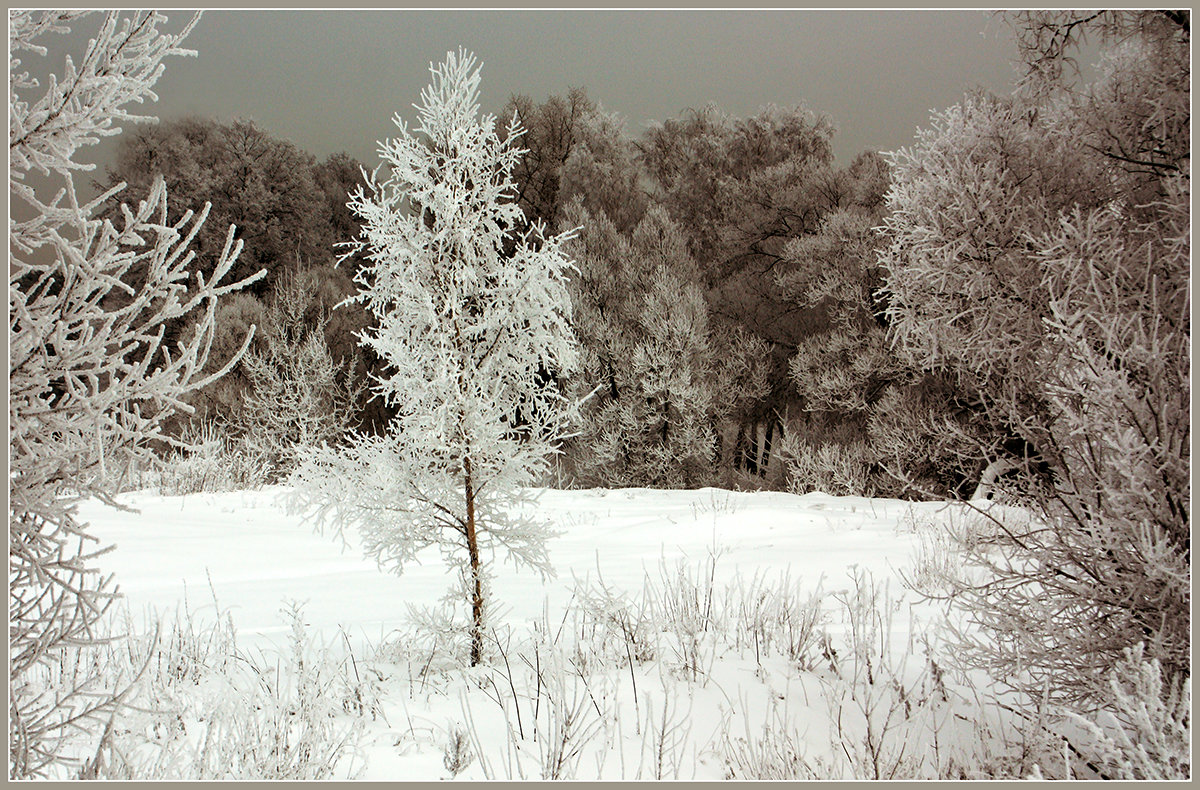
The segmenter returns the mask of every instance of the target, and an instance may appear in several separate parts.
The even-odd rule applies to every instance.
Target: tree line
[[[945,405],[946,382],[918,382],[886,348],[875,229],[882,221],[890,168],[879,153],[865,152],[844,168],[832,161],[832,123],[802,108],[767,107],[751,118],[730,118],[712,105],[650,127],[637,138],[581,88],[541,101],[515,94],[498,115],[525,128],[513,177],[525,227],[539,222],[555,232],[583,228],[567,248],[578,270],[570,279],[574,330],[582,342],[583,364],[566,384],[584,403],[579,435],[567,445],[556,479],[578,485],[690,487],[714,485],[920,496],[919,488],[888,473],[894,460],[932,495],[968,493],[984,462],[965,460],[931,442],[921,420]],[[179,207],[212,202],[212,219],[196,237],[196,266],[211,272],[222,241],[214,228],[233,225],[244,248],[232,275],[266,269],[266,277],[218,306],[215,358],[226,359],[251,324],[259,327],[249,355],[227,376],[191,396],[195,420],[214,420],[240,435],[298,434],[252,406],[289,385],[312,381],[307,422],[330,426],[320,437],[333,440],[342,425],[378,434],[391,416],[388,406],[360,384],[383,371],[383,360],[355,339],[372,319],[356,305],[343,305],[363,264],[361,256],[336,265],[342,245],[358,237],[362,227],[347,206],[348,194],[363,179],[363,166],[342,153],[320,160],[249,122],[188,118],[130,130],[100,186],[129,185],[104,207],[104,216],[116,217],[122,202],[145,194],[160,173]],[[325,346],[308,345],[309,367],[287,371],[262,363],[289,359],[310,334]],[[827,456],[837,457],[839,473],[818,472]],[[289,318],[271,306],[281,299],[294,304]]]

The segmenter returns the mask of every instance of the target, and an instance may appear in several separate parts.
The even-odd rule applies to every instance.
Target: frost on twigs
[[[178,35],[161,33],[157,26],[167,18],[156,12],[141,12],[125,18],[116,13],[107,13],[96,38],[90,40],[87,50],[78,66],[68,55],[61,76],[50,75],[44,94],[35,99],[24,98],[27,91],[43,87],[27,72],[19,71],[22,61],[16,56],[24,50],[45,56],[48,49],[38,42],[48,33],[68,33],[69,24],[92,12],[10,11],[10,191],[13,179],[24,180],[24,173],[33,168],[41,172],[94,169],[94,165],[72,161],[78,147],[97,144],[100,138],[120,133],[118,122],[154,119],[129,113],[125,105],[158,99],[152,88],[164,69],[162,62],[167,55],[196,55],[195,51],[179,47],[199,19],[197,14]]]
[[[363,253],[368,261],[357,273],[358,301],[375,316],[375,324],[359,334],[360,341],[384,360],[390,371],[374,380],[374,391],[397,411],[385,435],[355,437],[344,450],[322,447],[306,451],[294,476],[296,508],[313,508],[317,522],[338,531],[357,526],[367,555],[398,573],[424,549],[439,546],[448,564],[463,571],[472,612],[471,664],[481,658],[487,569],[495,553],[549,575],[552,571],[544,550],[549,528],[523,515],[526,488],[543,478],[568,429],[575,408],[559,389],[558,378],[576,367],[577,352],[565,279],[571,264],[561,247],[571,233],[548,236],[537,223],[525,233],[511,172],[522,151],[514,146],[523,131],[514,119],[502,141],[491,116],[479,117],[479,71],[473,56],[459,52],[432,69],[432,83],[424,92],[412,133],[397,115],[398,138],[379,144],[386,172],[364,173],[366,184],[351,194],[350,206],[363,222],[362,237],[348,244],[348,255]]]
[[[1121,712],[1108,684],[1109,672],[1139,643],[1161,672],[1163,690],[1188,681],[1191,672],[1190,279],[1189,17],[1139,10],[1096,13],[1031,12],[1017,19],[1027,67],[1051,82],[1004,97],[979,93],[934,116],[913,147],[894,153],[885,250],[887,317],[895,345],[909,361],[974,393],[974,416],[995,440],[978,448],[979,466],[1006,459],[1016,467],[990,481],[999,501],[1018,504],[1029,516],[975,507],[989,522],[990,540],[964,545],[949,594],[969,621],[956,638],[955,658],[986,671],[1028,719],[1036,721],[1047,702],[1089,716]],[[1061,75],[1061,60],[1087,32],[1107,46],[1097,80],[1076,85]]]
[[[96,219],[97,208],[120,188],[81,204],[71,172],[84,167],[72,159],[79,148],[119,131],[114,122],[134,119],[122,107],[149,99],[166,55],[188,54],[178,46],[195,19],[178,36],[158,32],[166,18],[157,13],[107,14],[80,65],[67,60],[61,79],[52,76],[41,98],[27,96],[39,83],[18,70],[20,52],[47,53],[38,41],[47,33],[64,31],[81,15],[50,12],[10,12],[10,263],[9,267],[10,461],[10,776],[43,776],[61,757],[64,738],[117,704],[120,697],[95,687],[98,677],[77,677],[67,688],[42,685],[38,668],[94,640],[94,629],[116,590],[92,563],[103,551],[75,516],[74,503],[91,495],[113,504],[113,472],[133,458],[150,459],[150,443],[161,438],[163,420],[182,406],[182,395],[225,373],[241,352],[211,375],[202,375],[212,340],[216,299],[246,283],[220,284],[241,250],[231,228],[213,278],[191,281],[189,248],[209,209],[168,222],[166,188],[160,179],[137,206],[124,206],[118,221]],[[59,176],[63,185],[49,200],[25,179],[30,170]],[[165,342],[166,323],[183,315],[196,319],[189,340]]]
[[[242,361],[249,387],[241,395],[241,407],[231,421],[249,455],[263,459],[269,470],[265,476],[273,483],[285,478],[294,469],[296,448],[339,442],[349,429],[355,416],[355,404],[365,386],[357,375],[351,360],[334,362],[323,333],[330,319],[326,308],[317,306],[304,278],[295,273],[283,276],[265,311],[263,331],[264,349],[249,352]]]

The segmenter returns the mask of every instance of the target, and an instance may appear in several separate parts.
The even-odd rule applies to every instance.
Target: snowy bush
[[[809,593],[804,593],[799,580],[793,580],[785,572],[774,583],[757,574],[746,583],[740,576],[726,589],[727,618],[731,623],[735,649],[753,645],[755,659],[758,664],[773,654],[782,655],[802,670],[811,669],[815,664],[815,657],[825,621],[821,603],[822,593],[819,585]]]
[[[852,576],[850,589],[832,594],[838,603],[844,631],[843,651],[828,650],[832,676],[822,684],[836,725],[835,741],[847,759],[850,776],[885,780],[919,776],[921,764],[926,758],[916,746],[913,729],[932,701],[924,671],[912,678],[908,661],[914,652],[911,645],[903,650],[896,650],[891,642],[894,628],[893,619],[903,603],[888,594],[887,590],[867,574],[856,570]]]
[[[838,496],[875,496],[873,467],[878,466],[878,459],[874,451],[864,441],[856,441],[846,445],[832,443],[813,445],[800,435],[791,432],[785,437],[780,451],[786,463],[790,491],[800,494],[818,491]]]
[[[1155,660],[1146,658],[1141,644],[1127,652],[1124,658],[1110,673],[1109,686],[1112,696],[1108,712],[1097,722],[1074,713],[1071,718],[1085,728],[1087,735],[1081,748],[1087,763],[1103,778],[1129,780],[1186,780],[1191,778],[1191,707],[1190,678],[1181,681],[1176,677],[1165,687],[1162,666]]]
[[[596,653],[625,663],[630,666],[655,659],[658,651],[657,628],[654,611],[647,596],[636,598],[607,586],[601,576],[595,582],[575,580],[574,593],[582,619],[589,625],[581,627],[581,637],[586,638]]]
[[[1151,10],[1078,15],[1074,12],[1023,14],[1017,26],[1031,74],[1024,90],[1011,97],[975,95],[936,115],[912,148],[896,152],[883,264],[887,270],[888,316],[898,347],[919,367],[948,376],[977,396],[976,414],[1013,447],[997,453],[999,441],[977,447],[981,462],[1009,459],[1017,468],[994,484],[999,498],[1024,505],[1033,517],[1013,521],[1002,512],[991,515],[996,540],[965,548],[964,565],[983,572],[954,582],[953,595],[971,621],[955,654],[1021,694],[1028,715],[1053,703],[1085,711],[1112,704],[1106,676],[1127,650],[1140,643],[1168,677],[1165,689],[1190,677],[1190,303],[1189,289],[1190,239],[1187,116],[1189,38],[1186,21]],[[1094,84],[1065,86],[1045,77],[1087,29],[1111,45]]]
[[[655,621],[668,636],[667,649],[675,656],[674,670],[690,682],[706,685],[711,667],[716,655],[715,647],[719,631],[723,629],[723,613],[714,577],[720,552],[714,552],[694,567],[680,559],[672,569],[664,562],[660,563],[660,586],[647,583],[647,594],[656,613]]]
[[[468,738],[470,734],[463,728],[457,725],[449,734],[443,758],[443,764],[453,778],[470,766],[474,759],[474,753],[471,749]]]
[[[248,283],[220,284],[241,252],[230,229],[210,277],[192,276],[193,244],[209,209],[168,222],[166,187],[160,177],[136,206],[122,205],[118,218],[98,219],[98,208],[122,189],[119,185],[89,202],[80,202],[73,173],[92,168],[74,161],[79,149],[119,132],[119,122],[143,120],[126,112],[127,104],[156,98],[152,89],[168,56],[194,54],[180,46],[195,20],[176,35],[159,32],[166,18],[155,12],[107,13],[78,65],[68,57],[61,76],[51,76],[44,91],[21,67],[25,54],[47,55],[46,38],[63,33],[88,12],[14,11],[10,12],[10,199],[15,215],[10,224],[9,308],[10,420],[10,708],[10,778],[38,777],[62,762],[66,738],[112,712],[117,701],[114,690],[92,692],[97,678],[77,677],[59,688],[43,688],[31,679],[39,664],[55,661],[67,646],[88,643],[116,588],[94,563],[103,551],[75,516],[78,500],[93,495],[112,504],[109,468],[149,459],[151,441],[161,438],[164,421],[183,406],[183,396],[224,374],[245,348],[206,372],[218,298]],[[189,336],[177,343],[164,340],[166,326],[185,316],[195,324]],[[48,198],[29,176],[42,175],[58,193]]]
[[[933,528],[920,530],[917,534],[919,542],[916,550],[911,573],[905,577],[905,585],[921,594],[935,599],[953,591],[955,584],[949,581],[959,574],[959,566],[961,562],[959,551],[961,544],[946,530]]]
[[[761,780],[815,780],[829,777],[829,768],[807,754],[808,749],[799,733],[795,732],[786,712],[786,703],[782,711],[776,701],[772,700],[765,720],[757,731],[752,729],[747,717],[743,734],[735,734],[727,721],[723,726],[719,753],[726,766],[725,778],[744,781]]]

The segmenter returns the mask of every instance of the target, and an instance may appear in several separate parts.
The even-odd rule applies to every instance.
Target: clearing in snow
[[[354,544],[315,534],[299,515],[288,515],[284,487],[267,490],[164,497],[145,491],[119,498],[138,512],[122,512],[88,501],[79,514],[102,540],[117,546],[104,560],[128,601],[127,630],[146,632],[154,616],[188,614],[159,644],[193,644],[189,686],[152,668],[147,703],[161,712],[123,718],[117,734],[137,746],[130,754],[183,754],[163,775],[196,778],[252,769],[292,777],[380,779],[612,779],[831,778],[944,775],[955,759],[966,759],[972,727],[951,738],[957,696],[947,688],[935,649],[940,608],[904,588],[935,556],[929,536],[961,507],[941,503],[723,490],[545,490],[536,506],[559,533],[547,546],[557,577],[544,582],[528,570],[495,567],[486,661],[465,669],[466,635],[437,613],[452,578],[435,548],[399,576],[384,574]],[[214,734],[230,742],[235,722],[265,709],[263,693],[285,713],[277,755],[205,757]],[[168,735],[157,720],[169,712],[178,724]],[[240,664],[269,668],[246,677]]]

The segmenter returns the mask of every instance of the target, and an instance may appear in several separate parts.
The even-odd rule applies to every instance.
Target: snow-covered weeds
[[[832,594],[839,606],[844,636],[840,653],[830,645],[826,651],[830,672],[822,677],[822,689],[834,721],[834,746],[848,760],[845,769],[850,777],[875,779],[938,778],[937,766],[926,769],[926,764],[935,751],[924,747],[924,735],[939,728],[938,712],[945,709],[949,700],[945,689],[929,662],[913,662],[915,652],[912,640],[900,649],[893,642],[895,619],[903,602],[892,597],[887,588],[862,571],[854,568],[850,587]]]
[[[351,652],[340,656],[333,646],[317,644],[305,626],[302,608],[293,602],[281,612],[290,627],[285,648],[253,652],[239,648],[233,622],[226,611],[209,622],[185,608],[159,623],[154,637],[131,636],[112,641],[105,657],[108,673],[118,676],[140,666],[134,698],[113,717],[94,755],[80,773],[85,777],[113,779],[322,779],[353,776],[356,744],[365,717],[378,711],[371,684],[365,681]],[[127,613],[125,627],[133,625]]]
[[[821,761],[820,757],[812,757],[795,723],[788,715],[786,700],[781,704],[776,700],[772,700],[761,726],[754,728],[748,715],[743,717],[743,728],[739,734],[734,732],[733,726],[727,723],[723,729],[720,744],[720,754],[725,763],[725,778],[740,780],[812,780],[828,776],[829,770]]]
[[[699,562],[660,563],[655,572],[645,574],[639,594],[617,591],[600,576],[575,580],[571,600],[560,617],[548,610],[526,630],[510,627],[489,632],[488,660],[476,668],[452,670],[453,662],[426,653],[431,643],[402,638],[403,647],[384,650],[395,663],[410,663],[408,699],[420,703],[457,695],[460,715],[431,740],[451,777],[509,780],[556,779],[689,779],[715,774],[738,779],[830,779],[853,778],[930,779],[981,775],[972,764],[1000,765],[997,740],[967,717],[972,701],[948,682],[935,638],[894,640],[910,626],[898,618],[904,602],[864,572],[854,572],[845,588],[825,593],[783,573],[776,578],[735,575],[722,584],[718,570],[721,552],[715,549]]]
[[[233,437],[214,422],[207,421],[186,427],[180,439],[182,446],[174,448],[159,465],[150,478],[156,478],[156,487],[161,494],[170,496],[206,492],[217,492],[260,489],[269,482],[273,473],[273,466],[268,456],[254,447],[253,443],[242,438]]]
[[[480,664],[470,667],[455,606],[410,608],[411,624],[369,647],[336,630],[315,633],[297,605],[284,610],[287,633],[276,649],[249,651],[220,606],[181,611],[159,623],[156,636],[115,639],[101,655],[100,674],[135,693],[103,734],[76,748],[81,775],[102,778],[333,778],[389,775],[398,759],[412,774],[469,780],[889,779],[1175,776],[1188,772],[1190,688],[1163,688],[1150,662],[1130,660],[1117,675],[1116,718],[1075,717],[1051,704],[1033,721],[1002,705],[984,672],[969,674],[950,658],[938,607],[911,608],[899,592],[857,565],[843,578],[794,576],[787,568],[747,575],[731,565],[738,551],[716,541],[689,559],[660,558],[638,577],[603,575],[600,561],[524,621],[502,612],[488,622]],[[122,633],[156,631],[124,623]]]

